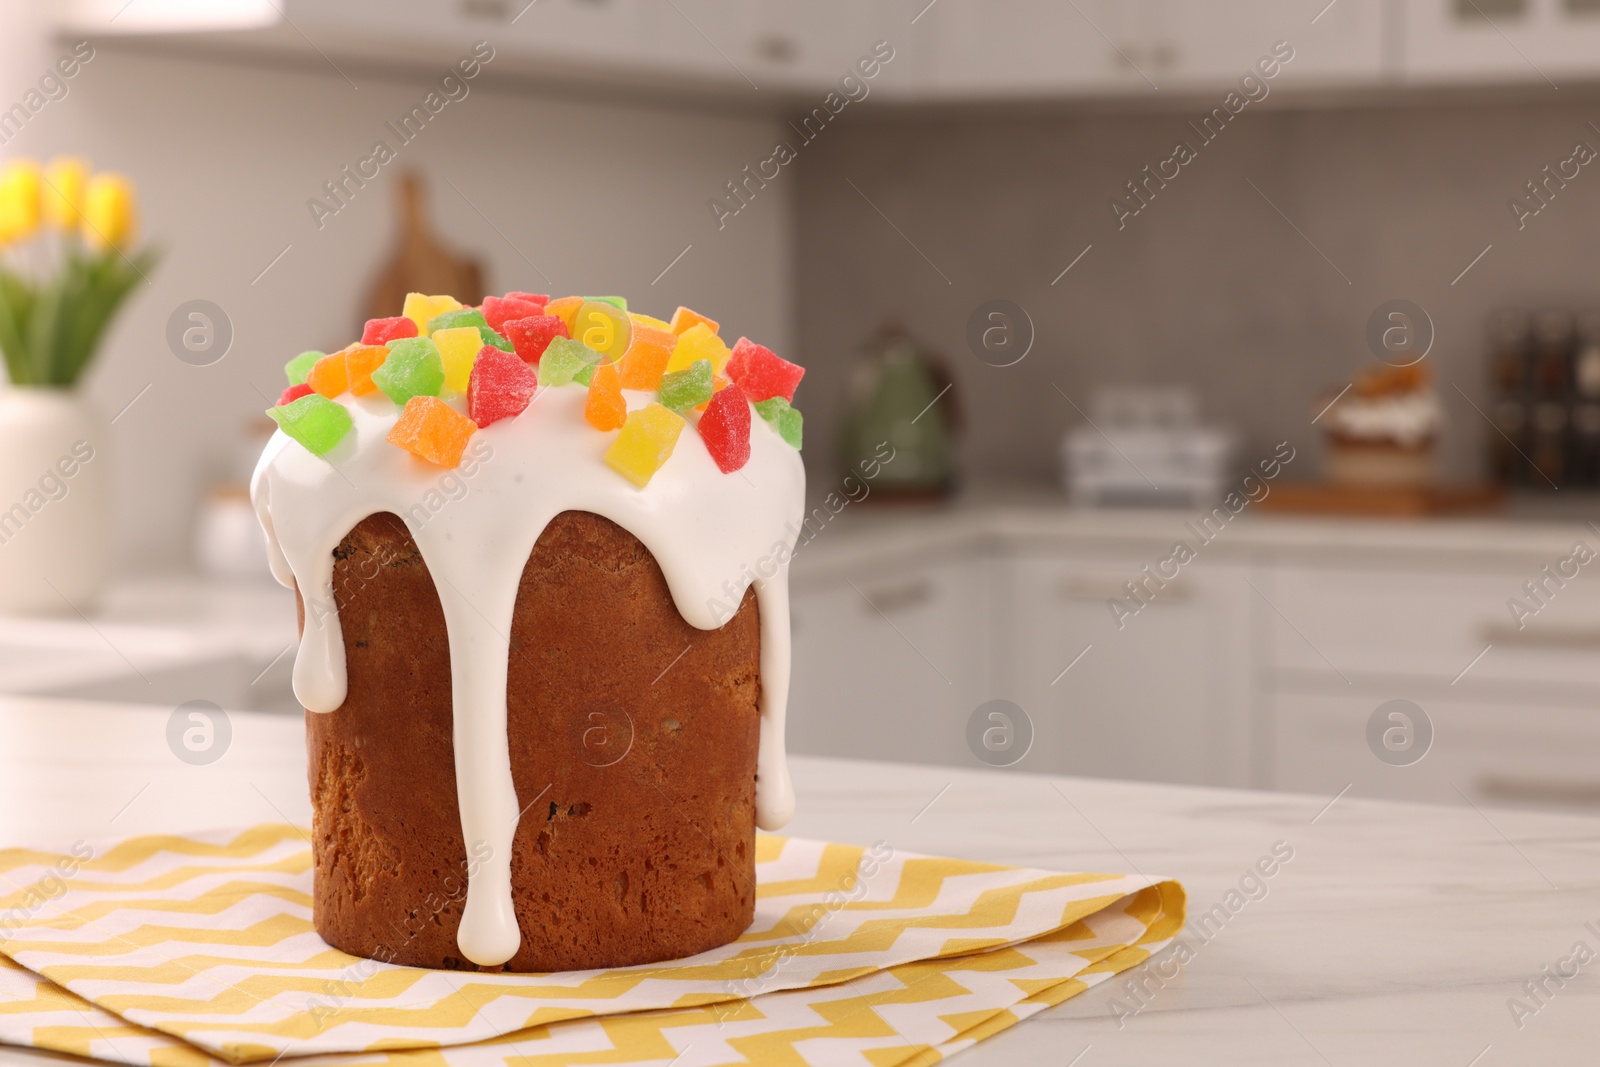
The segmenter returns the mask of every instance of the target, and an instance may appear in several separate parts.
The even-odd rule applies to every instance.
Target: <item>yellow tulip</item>
[[[92,247],[124,249],[132,243],[136,228],[136,209],[134,192],[130,183],[122,176],[109,173],[98,173],[88,180],[84,200],[84,214],[85,236]]]
[[[0,242],[8,243],[26,238],[37,228],[39,221],[41,176],[38,164],[31,160],[22,159],[9,162],[0,173]]]
[[[50,224],[69,231],[78,227],[83,210],[87,172],[83,161],[75,158],[63,157],[52,160],[43,173],[42,204],[44,218]]]

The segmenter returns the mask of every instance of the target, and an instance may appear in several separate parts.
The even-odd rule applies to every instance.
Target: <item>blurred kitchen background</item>
[[[132,294],[85,383],[110,469],[111,578],[101,593],[0,620],[0,690],[17,693],[298,712],[288,687],[294,602],[266,576],[242,491],[287,357],[354,338],[380,275],[407,246],[481,272],[487,291],[616,292],[653,315],[690,305],[804,365],[805,459],[817,516],[794,563],[795,667],[790,734],[796,751],[1223,785],[1579,809],[1600,807],[1600,565],[1600,496],[1600,169],[1600,5],[1589,0],[806,0],[18,0],[0,13],[0,161],[78,154],[137,183],[141,227],[164,257]],[[174,345],[196,300],[229,343],[196,356]],[[400,189],[405,173],[418,176],[425,232],[403,231]],[[350,178],[382,139],[396,150],[372,178]]]

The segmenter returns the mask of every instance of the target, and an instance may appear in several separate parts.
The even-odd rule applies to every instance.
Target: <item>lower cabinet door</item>
[[[965,744],[966,721],[986,683],[989,668],[987,559],[974,556],[897,570],[866,569],[847,579],[796,587],[792,596],[793,658],[788,735],[793,751],[820,755],[952,764],[974,763]]]
[[[1177,578],[1156,589],[1134,615],[1112,611],[1109,601],[1129,606],[1125,584],[1153,560],[1131,556],[1049,553],[1017,553],[1006,560],[1013,630],[1003,638],[1001,658],[1017,699],[1033,720],[1037,739],[1026,768],[1046,772],[1184,783],[1245,786],[1251,784],[1254,755],[1251,746],[1251,593],[1245,565],[1201,557],[1182,567]]]
[[[1274,696],[1273,763],[1275,789],[1333,795],[1349,786],[1349,796],[1457,804],[1516,806],[1600,812],[1600,716],[1593,707],[1433,699],[1427,696],[1278,693]]]

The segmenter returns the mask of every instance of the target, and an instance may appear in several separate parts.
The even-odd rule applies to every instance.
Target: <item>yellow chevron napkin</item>
[[[686,959],[648,966],[540,975],[480,974],[397,967],[346,955],[322,943],[311,924],[311,850],[303,829],[268,824],[241,832],[138,838],[59,854],[29,850],[0,851],[0,1041],[138,1065],[245,1063],[295,1057],[296,1065],[574,1063],[708,1065],[740,1063],[932,1063],[1142,961],[1168,943],[1183,925],[1183,891],[1176,882],[1113,874],[1064,874],[908,854],[881,843],[867,848],[763,835],[757,838],[757,918],[735,944]]]

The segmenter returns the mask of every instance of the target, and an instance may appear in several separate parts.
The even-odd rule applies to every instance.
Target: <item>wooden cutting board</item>
[[[1395,488],[1362,487],[1327,483],[1292,483],[1274,486],[1268,496],[1255,506],[1261,511],[1276,514],[1393,517],[1418,517],[1486,513],[1498,510],[1504,502],[1505,490],[1499,486],[1477,485]]]
[[[397,176],[398,233],[394,252],[375,280],[366,303],[366,318],[379,318],[400,315],[406,293],[449,294],[466,304],[480,304],[485,294],[484,270],[479,260],[452,251],[439,241],[427,219],[426,197],[420,174],[406,170]]]

